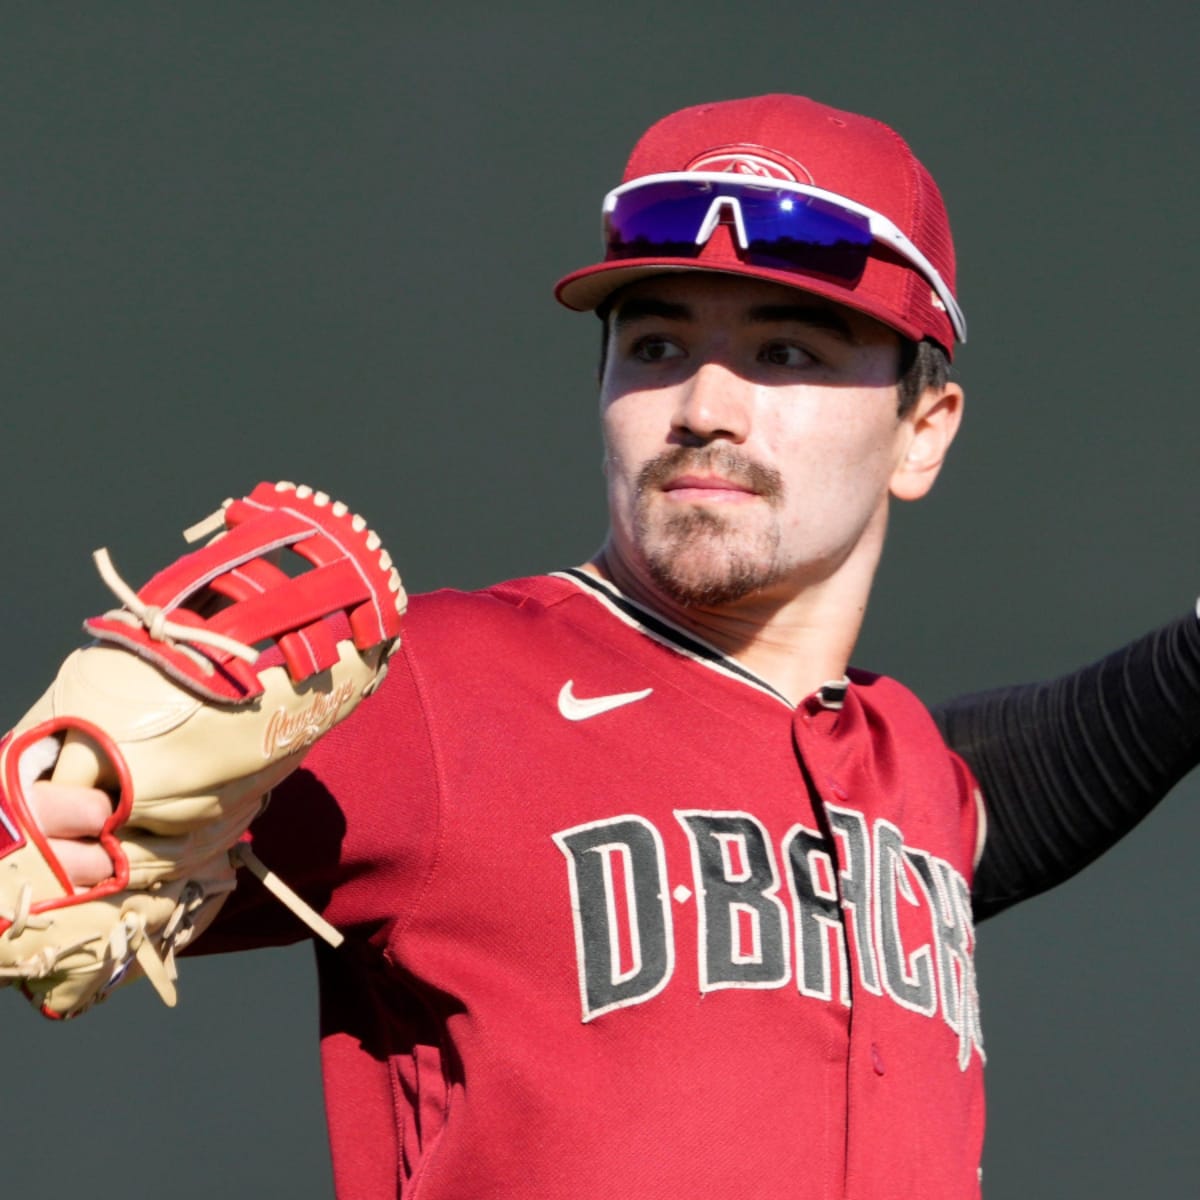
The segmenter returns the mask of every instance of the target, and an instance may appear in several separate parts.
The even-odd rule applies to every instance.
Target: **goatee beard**
[[[708,507],[689,507],[666,517],[658,526],[652,525],[648,500],[673,479],[688,473],[714,474],[752,490],[773,509],[782,501],[783,483],[780,473],[742,456],[725,443],[701,447],[673,447],[646,463],[638,474],[634,534],[652,580],[668,596],[683,606],[719,606],[732,603],[777,581],[779,574],[777,552],[781,533],[775,523],[753,535],[742,530],[721,511]]]

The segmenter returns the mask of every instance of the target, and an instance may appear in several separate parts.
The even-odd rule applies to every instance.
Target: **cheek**
[[[777,435],[787,443],[789,456],[829,475],[836,475],[842,483],[855,485],[863,473],[872,477],[880,471],[890,474],[893,459],[898,455],[901,427],[896,415],[894,387],[863,389],[836,389],[828,401],[806,410],[804,421],[779,430]]]
[[[604,459],[603,467],[610,512],[614,525],[622,528],[629,523],[636,490],[636,479],[644,460],[638,450],[640,439],[635,424],[625,406],[618,401],[605,406],[601,415],[601,429]]]
[[[601,431],[605,455],[606,473],[612,483],[622,477],[635,475],[646,461],[662,450],[664,443],[661,429],[657,422],[653,404],[634,401],[633,397],[623,396],[603,404],[601,411]]]
[[[835,398],[827,413],[810,413],[803,423],[781,421],[775,432],[780,450],[776,464],[785,476],[787,523],[799,527],[840,526],[845,520],[857,525],[886,495],[900,450],[899,427],[892,410],[890,391],[878,396],[861,397],[866,403],[847,403],[848,397]]]
[[[602,413],[601,428],[604,474],[610,488],[621,474],[624,457],[624,448],[620,429],[614,426],[609,417],[610,409]]]

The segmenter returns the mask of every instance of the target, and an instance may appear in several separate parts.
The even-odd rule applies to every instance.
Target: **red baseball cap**
[[[882,239],[872,243],[858,278],[847,280],[778,263],[760,265],[741,252],[732,237],[711,237],[689,257],[677,257],[669,251],[647,257],[619,256],[610,249],[605,260],[564,276],[554,294],[566,306],[582,312],[600,307],[617,289],[637,279],[666,272],[699,270],[747,276],[797,287],[867,313],[911,339],[932,339],[952,354],[956,331],[946,301],[954,308],[955,258],[947,215],[937,185],[900,136],[881,122],[824,105],[804,97],[775,94],[688,107],[659,120],[640,138],[626,166],[622,185],[650,176],[683,173],[725,173],[807,185],[845,199],[890,221],[927,262],[921,269]],[[957,313],[959,341],[965,337],[961,313]]]

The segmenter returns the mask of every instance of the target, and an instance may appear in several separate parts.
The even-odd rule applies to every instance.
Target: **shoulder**
[[[876,755],[893,764],[899,773],[930,781],[937,779],[950,783],[960,794],[973,794],[976,784],[964,762],[948,744],[925,703],[904,685],[889,677],[853,670],[849,674],[852,685],[847,695],[846,714],[849,724],[858,728],[869,737]]]
[[[914,692],[898,681],[887,676],[852,668],[847,673],[851,683],[851,691],[866,711],[880,720],[886,720],[893,728],[930,733],[941,743],[941,736],[926,705]]]
[[[533,638],[543,641],[564,625],[564,611],[570,609],[575,623],[585,611],[596,609],[570,580],[553,574],[505,581],[477,591],[444,589],[412,597],[402,626],[401,643],[405,653],[424,658],[431,655],[455,658],[469,656],[485,645],[494,652],[508,645],[518,646]]]
[[[522,620],[547,612],[579,593],[578,589],[567,579],[553,575],[540,575],[500,582],[483,589],[468,591],[447,588],[411,596],[404,623],[420,625],[429,622],[463,621],[504,624],[515,618]]]
[[[917,807],[938,813],[939,822],[949,820],[946,802],[957,812],[959,850],[964,862],[977,863],[986,828],[981,791],[967,763],[945,740],[927,705],[909,689],[890,677],[851,670],[852,693],[868,727],[877,760],[889,763],[890,785],[900,793],[920,798]],[[939,795],[944,798],[941,806],[932,800]]]

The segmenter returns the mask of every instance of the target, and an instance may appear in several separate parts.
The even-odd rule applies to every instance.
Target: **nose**
[[[722,439],[737,443],[744,442],[750,433],[753,385],[718,362],[705,362],[684,381],[680,383],[673,423],[676,434],[687,443],[700,444]]]

